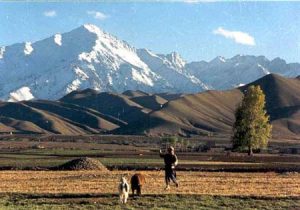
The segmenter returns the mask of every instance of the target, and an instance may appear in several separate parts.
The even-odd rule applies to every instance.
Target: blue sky
[[[0,2],[0,46],[8,45],[19,42],[29,41],[33,42],[50,36],[58,32],[67,32],[86,23],[91,23],[127,42],[137,48],[147,48],[157,53],[168,53],[176,50],[186,61],[210,60],[219,55],[228,58],[238,54],[264,55],[271,59],[278,57],[284,58],[289,62],[300,62],[300,2],[200,2],[196,3],[191,0],[185,0],[188,2],[162,2],[142,3],[134,2],[102,3],[96,2],[92,3],[48,2],[16,2],[12,3]]]

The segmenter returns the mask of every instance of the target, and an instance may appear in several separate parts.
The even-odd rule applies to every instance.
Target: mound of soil
[[[108,171],[108,170],[101,162],[96,159],[84,157],[85,158],[82,158],[74,159],[70,161],[65,163],[58,167],[59,170],[95,170]]]

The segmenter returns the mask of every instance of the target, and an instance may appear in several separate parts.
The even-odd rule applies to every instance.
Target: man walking
[[[166,188],[164,189],[169,190],[170,188],[170,184],[171,180],[175,183],[176,187],[179,187],[179,185],[176,179],[175,165],[176,167],[178,163],[177,155],[176,157],[174,149],[172,146],[170,146],[165,154],[160,150],[159,153],[161,158],[164,158],[165,168],[165,176]]]

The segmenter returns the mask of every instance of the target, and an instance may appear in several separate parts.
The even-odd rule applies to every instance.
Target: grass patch
[[[88,195],[58,195],[54,196],[48,195],[42,195],[38,196],[30,195],[5,195],[0,198],[0,209],[154,209],[158,210],[173,209],[243,209],[273,209],[300,209],[300,202],[299,198],[263,198],[241,197],[194,195],[147,195],[134,199],[130,198],[127,204],[123,205],[119,203],[117,195],[108,194]]]
[[[60,148],[52,149],[46,148],[48,149],[28,149],[5,151],[0,151],[0,169],[27,169],[50,168],[55,167],[73,159],[80,157],[91,157],[96,158],[102,162],[107,167],[111,169],[126,170],[145,170],[143,169],[151,170],[155,170],[164,166],[163,160],[155,153],[150,153],[140,154],[135,151],[128,151],[124,153],[121,151],[116,152],[104,150],[84,149],[66,149]],[[243,172],[256,171],[262,172],[271,171],[281,172],[290,171],[300,171],[300,165],[299,161],[292,160],[287,162],[278,160],[276,161],[266,162],[262,161],[258,162],[238,160],[238,157],[232,161],[224,161],[210,157],[203,156],[202,154],[190,156],[184,155],[179,154],[179,163],[178,170],[193,170],[220,171],[245,171]]]

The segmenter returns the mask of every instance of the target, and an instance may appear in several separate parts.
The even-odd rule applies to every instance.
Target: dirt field
[[[300,196],[300,174],[296,173],[279,174],[275,173],[241,173],[207,172],[178,172],[180,186],[178,189],[174,187],[169,191],[164,191],[164,176],[163,171],[144,171],[147,181],[142,193],[146,194],[189,194],[212,195],[236,195],[243,196],[274,197]],[[58,194],[58,193],[71,194],[89,193],[90,194],[117,194],[117,185],[120,176],[124,174],[130,176],[135,172],[129,171],[97,172],[98,171],[82,171],[78,172],[70,171],[0,171],[0,192],[3,193]]]
[[[98,140],[91,139],[86,142],[82,138],[72,139],[66,137],[66,139],[53,139],[45,141],[41,139],[12,139],[0,141],[0,192],[0,209],[81,209],[154,209],[158,210],[177,209],[209,209],[213,210],[218,209],[281,209],[296,210],[300,209],[300,154],[256,154],[252,158],[242,153],[212,152],[177,152],[179,162],[177,175],[180,182],[180,188],[172,187],[170,191],[164,191],[164,172],[157,170],[163,167],[163,161],[158,155],[159,144],[156,139],[137,138],[131,141],[124,137]],[[121,175],[127,175],[129,179],[138,169],[148,171],[141,171],[146,175],[147,182],[143,189],[144,195],[140,198],[130,199],[126,206],[119,204],[117,186]],[[91,171],[56,171],[58,166],[68,161],[80,157],[90,157],[101,161],[103,165],[114,170],[109,172]]]
[[[300,209],[300,173],[286,173],[282,174],[274,173],[240,173],[218,172],[178,172],[178,177],[180,181],[180,188],[172,187],[170,191],[164,191],[163,171],[143,171],[146,177],[147,182],[143,189],[143,196],[139,198],[130,198],[126,205],[120,204],[118,199],[117,186],[120,176],[125,174],[129,177],[135,172],[131,171],[113,171],[109,172],[89,171],[0,171],[0,209],[48,209],[106,209],[110,210],[121,209],[158,209],[162,210],[173,209],[204,209],[266,209],[272,210],[277,209],[282,209],[295,210]]]

